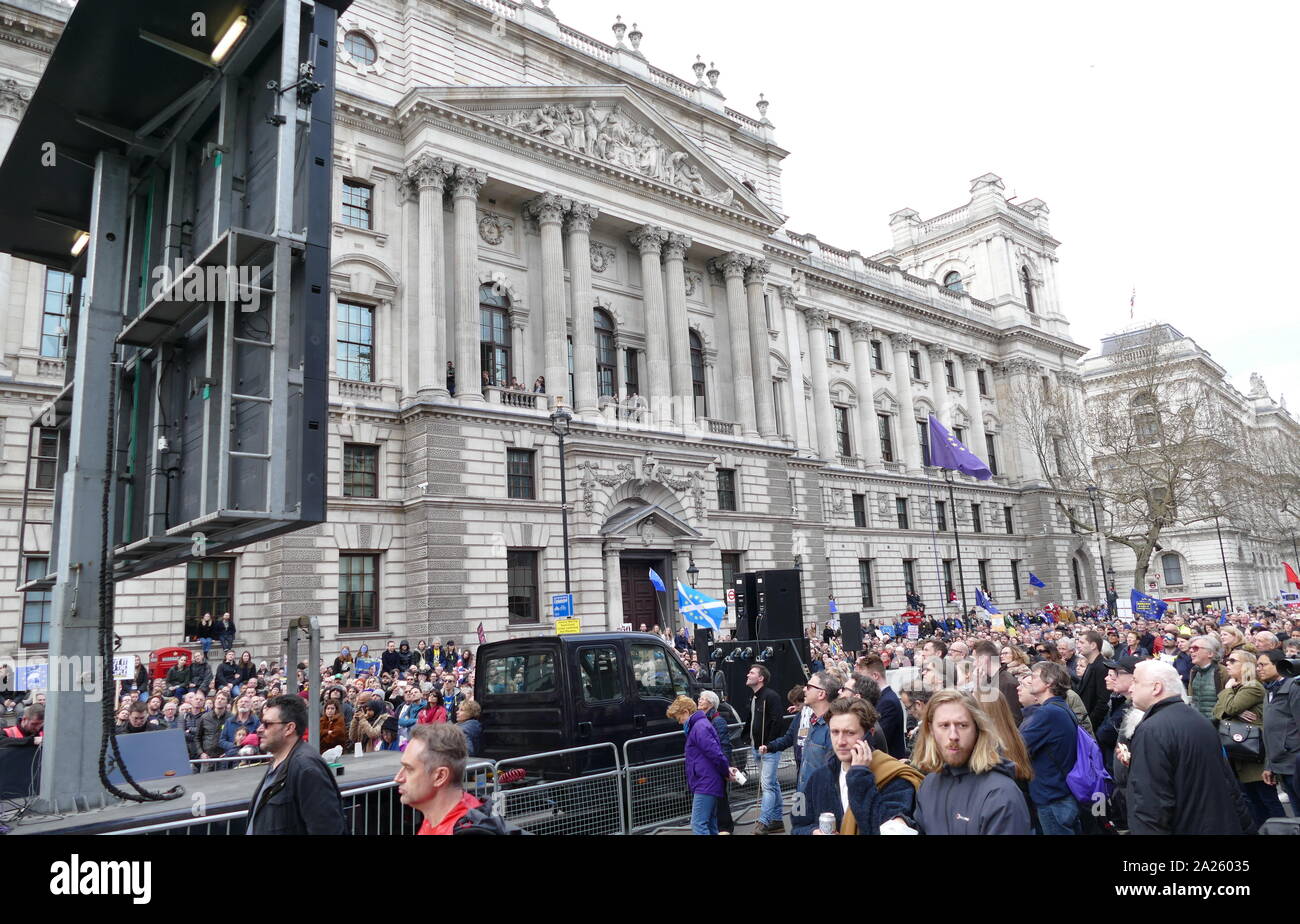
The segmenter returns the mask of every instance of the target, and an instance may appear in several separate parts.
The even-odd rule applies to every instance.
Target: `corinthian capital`
[[[978,369],[981,359],[979,355],[972,352],[963,352],[958,355],[965,369]]]
[[[747,285],[763,285],[767,275],[770,270],[770,261],[763,258],[751,258],[748,263],[745,269],[745,281]]]
[[[693,241],[686,235],[675,232],[669,232],[664,247],[663,256],[665,260],[673,259],[682,260]]]
[[[828,310],[812,307],[803,309],[805,314],[808,326],[810,330],[826,330],[830,316]]]
[[[452,181],[452,193],[455,198],[472,198],[476,199],[482,187],[486,182],[487,178],[486,172],[462,165],[456,167],[454,177]]]
[[[892,335],[891,339],[893,346],[896,350],[902,350],[906,351],[911,349],[914,343],[914,338],[909,334],[904,332],[900,332]]]
[[[525,216],[534,219],[540,224],[558,224],[562,221],[570,203],[556,193],[546,192],[524,204],[523,211]]]
[[[732,251],[711,260],[710,265],[715,271],[721,274],[726,278],[742,278],[748,263],[749,258],[740,252]]]
[[[856,321],[849,324],[851,336],[854,341],[869,341],[872,333],[872,328],[869,322]]]
[[[661,227],[653,225],[644,225],[629,233],[629,239],[632,244],[639,249],[641,254],[659,254],[669,235],[668,231]]]
[[[599,210],[595,206],[574,201],[571,205],[567,214],[566,223],[569,230],[588,233],[599,214]]]
[[[399,180],[409,193],[424,189],[434,189],[440,192],[444,189],[447,180],[454,174],[455,165],[443,158],[425,154],[406,165]]]
[[[0,116],[10,116],[16,118],[21,118],[30,100],[31,94],[31,88],[25,86],[10,78],[0,82]]]
[[[926,348],[931,362],[943,363],[952,357],[948,348],[941,344],[933,344]]]
[[[783,308],[797,308],[797,297],[793,288],[789,286],[778,286],[777,291]]]

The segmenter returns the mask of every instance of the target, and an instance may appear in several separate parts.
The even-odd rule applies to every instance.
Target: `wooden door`
[[[648,570],[655,564],[648,561],[624,561],[620,564],[624,618],[637,631],[644,622],[648,630],[652,630],[659,625],[659,609],[656,597],[658,593],[649,581]]]

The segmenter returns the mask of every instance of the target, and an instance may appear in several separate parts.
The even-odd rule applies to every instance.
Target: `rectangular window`
[[[369,229],[373,228],[372,217],[372,208],[373,186],[357,181],[344,179],[343,184],[343,195],[341,216],[343,224],[358,228]]]
[[[849,428],[849,412],[847,408],[836,406],[834,410],[835,423],[838,449],[841,456],[852,456],[851,440]]]
[[[953,559],[943,559],[942,566],[944,581],[944,589],[945,599],[951,599],[954,591],[953,574]]]
[[[1007,534],[1014,534],[1012,507],[1010,506],[1004,506],[1004,517],[1005,529]]]
[[[24,594],[20,646],[30,648],[48,647],[52,600],[52,590],[29,591]],[[25,562],[24,577],[26,582],[37,580],[46,576],[48,563],[47,557],[28,557]]]
[[[59,430],[51,428],[38,428],[33,465],[34,480],[31,487],[35,490],[50,491],[55,490],[57,478],[59,446]]]
[[[953,427],[952,432],[954,437],[965,446],[965,429],[962,427]]]
[[[915,578],[914,560],[906,559],[902,561],[904,581],[906,593],[913,594],[917,593]]]
[[[882,343],[878,340],[872,340],[870,343],[870,352],[872,369],[876,371],[884,371]]]
[[[986,441],[987,461],[991,473],[996,476],[1000,474],[997,457],[994,434],[985,432]]]
[[[65,356],[68,334],[69,300],[73,292],[74,278],[72,274],[53,269],[47,267],[43,299],[40,356],[52,358],[61,358]]]
[[[864,559],[859,561],[859,572],[862,602],[862,607],[874,607],[874,592],[872,582],[872,560]]]
[[[638,358],[638,349],[626,348],[625,353],[625,375],[626,391],[628,396],[639,393]]]
[[[1050,399],[1051,395],[1051,381],[1050,376],[1046,375],[1040,376],[1042,395],[1044,399]]]
[[[972,531],[976,533],[983,533],[982,512],[982,505],[977,503],[971,503]]]
[[[742,552],[721,552],[721,562],[723,597],[725,599],[727,589],[733,588],[735,576],[743,571],[742,562]]]
[[[771,301],[770,293],[763,292],[764,313],[766,322],[768,329],[773,329],[774,325],[772,320]]]
[[[1064,439],[1060,437],[1053,438],[1053,450],[1054,460],[1058,475],[1069,475],[1066,457],[1066,451]]]
[[[927,421],[917,420],[916,424],[918,431],[918,439],[921,452],[923,466],[930,466],[931,462],[929,432],[929,426]]]
[[[731,469],[725,469],[719,468],[717,472],[717,493],[719,510],[737,511],[737,505],[735,479],[735,471]]]
[[[1014,600],[1021,600],[1021,587],[1019,569],[1021,564],[1020,560],[1011,560],[1011,576],[1013,588]]]
[[[918,382],[923,381],[920,359],[918,351],[909,351],[909,358],[912,380]]]
[[[508,622],[512,625],[540,623],[540,614],[537,571],[538,563],[538,552],[534,550],[522,550],[512,549],[507,551],[508,587]]]
[[[514,499],[536,499],[534,473],[535,455],[534,450],[507,449],[507,477],[508,497]]]
[[[374,311],[372,307],[344,302],[338,302],[336,367],[338,376],[343,379],[365,382],[374,382],[373,358],[374,354]]]
[[[894,462],[894,457],[891,434],[889,415],[885,414],[877,414],[878,426],[882,461],[887,462]]]
[[[896,498],[896,508],[897,524],[900,529],[909,529],[908,502],[907,498]]]
[[[978,369],[977,372],[978,388],[981,396],[987,397],[989,393],[988,391],[987,384],[986,374],[984,369]]]
[[[583,701],[588,702],[608,702],[621,700],[623,696],[623,685],[617,649],[610,645],[579,649],[578,659]]]
[[[864,494],[852,494],[854,523],[855,527],[864,528],[867,526],[867,521]]]
[[[552,692],[556,689],[554,655],[549,651],[544,651],[500,656],[487,659],[485,664],[480,668],[486,678],[485,688],[487,693],[492,696],[522,694],[545,691]]]
[[[947,531],[948,527],[947,522],[947,515],[946,502],[941,500],[934,501],[936,520],[936,526],[938,531]]]
[[[379,447],[372,445],[345,443],[343,459],[343,496],[348,497],[377,498],[377,475]]]
[[[979,559],[978,564],[980,586],[986,593],[990,593],[989,573],[988,572],[989,560],[983,559]]]
[[[230,559],[205,558],[187,563],[184,617],[184,635],[188,638],[197,636],[203,614],[210,613],[214,622],[218,622],[224,613],[233,611],[233,579],[234,561]],[[240,624],[236,617],[235,624]]]
[[[827,329],[827,339],[829,358],[834,361],[842,361],[839,331],[835,329]]]
[[[948,387],[955,389],[957,387],[955,377],[955,369],[953,361],[947,359],[944,363],[946,380]]]
[[[378,629],[378,555],[341,553],[339,557],[338,626],[340,631],[373,631]]]

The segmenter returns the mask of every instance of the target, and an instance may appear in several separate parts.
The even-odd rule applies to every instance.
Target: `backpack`
[[[1113,790],[1113,777],[1106,771],[1100,749],[1095,740],[1079,723],[1072,709],[1063,707],[1076,727],[1076,756],[1074,765],[1066,779],[1067,786],[1078,802],[1093,803],[1098,792],[1108,800]]]
[[[486,812],[479,808],[475,808],[470,810],[453,824],[452,835],[527,835],[531,833],[517,826],[490,812]]]

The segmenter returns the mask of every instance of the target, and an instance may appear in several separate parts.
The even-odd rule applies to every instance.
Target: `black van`
[[[483,644],[476,653],[475,697],[482,707],[483,742],[480,757],[493,760],[609,742],[621,750],[627,740],[682,730],[680,725],[666,717],[666,709],[679,694],[697,699],[701,689],[664,640],[650,633],[606,632],[517,639]],[[665,754],[682,752],[683,742],[671,739],[662,743]]]

